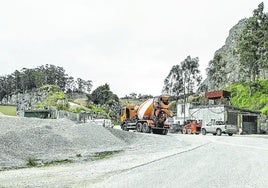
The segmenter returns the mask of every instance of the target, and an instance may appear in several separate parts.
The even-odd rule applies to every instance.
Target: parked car
[[[227,124],[223,121],[214,121],[202,126],[201,131],[203,135],[206,135],[208,133],[213,133],[211,134],[221,136],[223,132],[223,134],[228,134],[230,136],[237,133],[238,131],[238,129],[236,125]]]

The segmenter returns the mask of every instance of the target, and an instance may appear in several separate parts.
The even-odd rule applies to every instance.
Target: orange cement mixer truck
[[[168,132],[169,126],[170,126],[166,121],[168,117],[172,117],[173,113],[169,109],[172,103],[168,102],[169,98],[167,95],[161,95],[161,96],[148,99],[138,106],[133,105],[129,105],[125,106],[121,109],[120,117],[121,125],[121,129],[127,131],[131,130],[135,130],[138,132],[150,133],[153,132],[153,133],[166,135]]]

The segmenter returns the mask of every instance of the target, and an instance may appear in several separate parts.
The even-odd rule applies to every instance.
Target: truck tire
[[[143,123],[142,128],[142,132],[146,133],[150,133],[150,126],[149,128],[148,123]]]
[[[217,135],[220,136],[221,136],[222,132],[221,129],[218,128],[216,131]]]
[[[124,132],[125,131],[129,131],[128,127],[127,129],[127,124],[124,124],[123,127]]]
[[[232,133],[228,133],[229,136],[232,136],[234,134]]]
[[[168,131],[169,130],[165,129],[163,131],[163,135],[167,135]]]
[[[206,135],[206,129],[202,129],[202,135]]]
[[[141,132],[142,128],[142,124],[141,123],[137,123],[136,128],[137,132]]]

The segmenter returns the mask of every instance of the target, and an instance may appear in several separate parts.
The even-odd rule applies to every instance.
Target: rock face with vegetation
[[[16,105],[17,107],[17,114],[19,115],[23,114],[23,111],[26,110],[30,110],[36,105],[34,104],[41,103],[44,99],[45,101],[46,95],[47,93],[44,91],[38,90],[40,91],[33,91],[26,93],[18,93],[10,96],[6,98],[2,99],[1,103],[4,104],[12,105]]]
[[[268,115],[268,62],[268,14],[263,12],[264,8],[264,4],[260,3],[257,8],[253,12],[253,16],[239,21],[230,31],[228,38],[227,38],[224,46],[215,52],[213,60],[210,61],[207,70],[207,78],[200,86],[199,91],[207,91],[223,89],[231,92],[231,101],[232,105],[243,108],[246,108],[254,110],[260,110],[264,114]]]
[[[238,54],[234,54],[237,43],[239,37],[242,32],[242,29],[245,24],[246,20],[247,19],[242,19],[244,20],[240,20],[229,32],[229,35],[226,40],[224,45],[218,50],[216,51],[214,55],[214,60],[209,61],[209,66],[207,69],[207,77],[203,82],[201,87],[205,88],[205,90],[216,90],[222,88],[227,85],[237,81],[240,79],[239,64],[239,58]]]
[[[207,77],[199,89],[203,91],[222,89],[226,86],[235,82],[248,80],[252,82],[256,82],[260,78],[268,79],[268,18],[267,13],[263,12],[264,8],[264,4],[262,3],[258,5],[258,8],[253,11],[253,16],[246,19],[241,20],[230,30],[229,35],[225,42],[224,46],[215,52],[213,60],[210,61],[207,70]]]

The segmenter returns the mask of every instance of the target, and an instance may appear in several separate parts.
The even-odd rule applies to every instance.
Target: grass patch
[[[82,155],[80,154],[76,154],[76,157],[82,157]]]
[[[0,112],[6,115],[15,116],[16,116],[16,106],[1,105],[0,106]]]
[[[61,160],[55,160],[47,162],[44,163],[44,166],[56,165],[61,164],[72,163],[73,161],[69,159],[65,159]]]
[[[94,153],[91,157],[90,155],[90,159],[95,160],[99,160],[109,158],[118,153],[122,152],[122,150],[117,150],[115,151],[108,151],[98,152]]]
[[[40,160],[34,157],[28,157],[26,161],[27,161],[26,165],[29,167],[35,167],[39,165],[40,164]]]
[[[29,167],[39,167],[48,166],[55,165],[59,164],[72,163],[73,161],[69,159],[56,160],[45,162],[44,162],[40,159],[38,159],[34,157],[28,157],[26,160],[26,166]]]
[[[45,167],[55,165],[71,163],[73,163],[77,160],[65,159],[54,160],[46,162],[45,162],[40,159],[33,157],[28,157],[26,160],[26,166],[16,167],[11,167],[1,168],[0,171],[5,171],[15,169],[21,169],[31,167]],[[85,158],[80,154],[78,154],[74,155],[78,158],[84,158],[79,160],[82,161],[93,161],[105,159],[112,157],[114,155],[124,151],[125,150],[116,150],[114,151],[107,151],[92,153],[94,154],[85,157]]]

